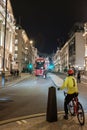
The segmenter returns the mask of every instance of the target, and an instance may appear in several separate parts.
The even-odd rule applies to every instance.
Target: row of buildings
[[[15,69],[17,70],[17,69],[21,72],[23,69],[27,67],[27,65],[31,63],[34,64],[35,60],[38,56],[37,54],[37,50],[33,45],[31,42],[31,40],[28,36],[25,30],[20,26],[16,25],[16,21],[14,17],[10,0],[0,0],[0,72],[4,70],[9,72]],[[64,71],[71,67],[73,67],[77,69],[84,70],[86,74],[87,72],[87,23],[83,24],[84,23],[76,23],[71,30],[69,37],[69,38],[62,48],[57,50],[53,58],[54,64],[55,62],[55,67],[56,71]],[[7,1],[7,6],[6,4]],[[6,32],[6,36],[5,34]]]
[[[26,32],[22,27],[18,26],[16,26],[16,21],[14,17],[11,4],[10,0],[0,0],[0,72],[4,70],[7,72],[9,72],[13,70],[14,69],[19,69],[20,73],[23,69],[23,68],[27,68],[25,67],[30,63],[34,64],[35,59],[37,56],[37,50],[33,45],[31,42],[31,40],[28,36]]]
[[[62,48],[57,50],[53,58],[55,66],[55,70],[58,71],[67,71],[67,69],[71,68],[69,67],[73,67],[77,70],[83,70],[86,75],[87,73],[87,24],[85,23],[86,24],[80,23],[75,23],[75,25],[73,26],[69,35],[69,38]]]

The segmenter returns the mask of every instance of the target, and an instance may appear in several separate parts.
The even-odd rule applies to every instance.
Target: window
[[[18,39],[16,39],[15,42],[15,44],[18,44]]]
[[[18,56],[18,54],[15,54],[14,57],[16,60]]]
[[[18,51],[18,46],[15,46],[15,51]]]

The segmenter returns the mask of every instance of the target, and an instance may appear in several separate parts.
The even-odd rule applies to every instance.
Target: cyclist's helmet
[[[68,72],[69,75],[73,75],[74,74],[74,70],[73,69],[69,69]]]

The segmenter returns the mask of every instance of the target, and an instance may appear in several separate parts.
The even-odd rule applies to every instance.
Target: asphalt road
[[[38,78],[33,77],[32,79],[27,79],[11,87],[7,87],[7,88],[0,89],[0,120],[4,120],[13,118],[23,116],[30,115],[34,114],[45,113],[47,112],[47,108],[48,94],[49,87],[54,86],[54,85],[51,79],[49,78],[45,79],[41,78],[38,77]],[[78,84],[80,93],[79,98],[83,106],[85,111],[87,110],[87,89],[86,85],[80,84]],[[63,102],[64,100],[63,91],[58,91],[56,92],[57,100],[57,110],[59,111],[63,111]]]

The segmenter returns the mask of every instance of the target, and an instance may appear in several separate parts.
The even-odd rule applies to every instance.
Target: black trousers
[[[79,83],[81,83],[81,78],[79,76],[77,79],[78,84]]]
[[[71,100],[76,96],[78,96],[78,94],[76,93],[72,93],[74,94],[67,94],[67,96],[65,98],[64,104],[64,108],[65,114],[68,114],[68,105]]]

